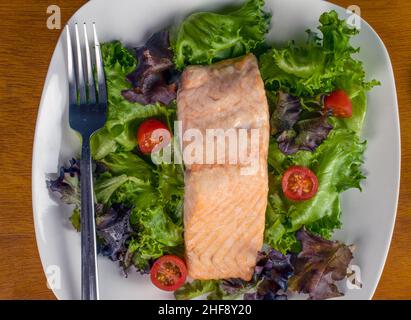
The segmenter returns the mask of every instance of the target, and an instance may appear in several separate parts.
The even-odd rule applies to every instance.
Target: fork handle
[[[80,165],[81,173],[80,178],[81,182],[80,186],[81,194],[81,255],[82,271],[81,276],[82,296],[82,300],[99,300],[97,268],[96,228],[95,223],[94,196],[93,191],[93,183],[92,168],[90,146],[90,136],[83,136],[82,149]]]

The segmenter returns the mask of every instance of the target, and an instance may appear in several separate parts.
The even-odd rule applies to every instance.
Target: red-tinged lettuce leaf
[[[150,83],[150,81],[153,75],[167,70],[173,66],[172,60],[172,54],[169,48],[169,35],[167,31],[161,31],[154,34],[149,38],[144,46],[136,48],[136,55],[138,63],[136,70],[128,75],[127,79],[131,82],[134,87],[140,87],[144,90],[145,85]]]
[[[131,102],[135,102],[143,104],[161,103],[167,105],[173,101],[176,98],[177,86],[176,84],[166,84],[162,78],[158,78],[159,81],[150,85],[149,89],[143,91],[138,87],[131,89],[123,90],[122,94],[125,99]]]
[[[255,292],[244,294],[244,300],[286,300],[287,296],[286,295],[288,279],[293,275],[294,269],[291,263],[291,255],[285,255],[280,252],[270,248],[268,251],[263,251],[258,254],[257,262],[253,278],[253,282],[257,283]]]
[[[347,275],[347,269],[349,264],[353,257],[352,251],[352,247],[346,245],[337,241],[325,240],[308,232],[303,228],[297,232],[296,237],[301,243],[302,247],[302,251],[297,256],[294,262],[295,271],[294,276],[290,278],[288,285],[289,289],[296,292],[309,294],[309,299],[314,300],[320,300],[338,297],[343,295],[338,289],[336,282],[344,279]]]
[[[177,85],[176,83],[177,79],[172,60],[172,53],[170,49],[169,36],[168,31],[162,31],[155,34],[147,41],[145,45],[136,49],[136,54],[138,65],[134,71],[126,76],[128,80],[134,88],[121,91],[124,98],[131,102],[137,102],[143,104],[153,104],[158,102],[167,105],[176,98]]]
[[[271,134],[276,137],[280,149],[284,154],[289,155],[293,154],[300,150],[314,151],[327,137],[329,133],[333,128],[328,119],[329,114],[322,114],[318,112],[314,113],[307,110],[307,105],[303,105],[306,113],[302,114],[303,107],[300,99],[280,90],[273,99],[274,108],[270,120]]]
[[[279,148],[283,153],[288,155],[293,154],[300,150],[314,151],[328,136],[333,127],[328,120],[328,115],[322,115],[318,117],[299,121],[295,126],[294,129],[283,131],[277,139],[279,144]]]
[[[207,297],[208,300],[233,300],[238,298],[245,293],[253,288],[256,285],[252,282],[248,282],[238,278],[233,278],[229,279],[226,279],[218,281],[215,288],[214,292],[211,292]]]
[[[271,134],[275,135],[284,131],[292,129],[299,119],[301,111],[301,105],[299,99],[286,93],[279,91],[277,95],[277,100],[270,120]]]
[[[293,273],[293,267],[290,260],[291,256],[283,254],[271,248],[258,253],[256,266],[251,281],[245,281],[241,279],[227,279],[219,281],[215,290],[207,298],[211,300],[231,300],[243,296],[243,300],[284,300],[288,297],[284,294],[287,290],[287,283],[289,278]]]
[[[131,209],[123,206],[124,205],[113,205],[112,207],[108,208],[104,214],[97,217],[96,224],[97,235],[103,240],[103,244],[101,248],[101,253],[104,255],[109,257],[112,261],[122,260],[127,251],[127,242],[133,234],[133,230],[130,223],[130,217]]]
[[[71,205],[80,206],[80,184],[79,180],[80,174],[80,169],[79,164],[74,158],[70,161],[70,165],[67,167],[61,166],[60,171],[58,178],[54,180],[47,180],[46,183],[47,187],[51,192],[55,192],[59,194],[62,201],[66,204]]]

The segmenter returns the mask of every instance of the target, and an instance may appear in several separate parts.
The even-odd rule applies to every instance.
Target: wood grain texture
[[[80,0],[60,1],[25,1],[0,1],[0,142],[0,162],[4,166],[0,172],[0,230],[0,299],[54,299],[54,295],[47,287],[37,249],[33,225],[31,198],[31,171],[32,147],[36,117],[44,81],[55,44],[60,34],[60,30],[48,30],[46,24],[47,16],[46,12],[48,5],[55,4],[60,5],[63,24],[85,1]]]
[[[54,299],[53,293],[47,288],[36,245],[33,225],[31,199],[31,169],[32,147],[36,117],[42,89],[47,70],[60,30],[49,30],[46,26],[46,9],[50,4],[60,5],[63,24],[86,1],[82,0],[59,1],[31,0],[0,1],[0,245],[0,299]],[[411,182],[411,126],[411,33],[411,2],[406,0],[370,0],[333,0],[344,7],[354,3],[361,7],[361,14],[379,34],[387,47],[393,63],[396,80],[401,122],[402,156],[401,190],[396,225],[392,243],[385,269],[374,298],[379,299],[411,299]]]

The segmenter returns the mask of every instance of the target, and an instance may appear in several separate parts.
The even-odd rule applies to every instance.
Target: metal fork
[[[84,41],[84,50],[82,49],[78,25],[74,26],[76,46],[74,52],[71,44],[70,27],[66,25],[67,57],[69,88],[69,122],[71,127],[82,135],[82,145],[80,165],[81,171],[80,181],[81,199],[81,261],[82,265],[81,280],[82,291],[81,296],[83,300],[99,300],[97,262],[96,235],[91,155],[90,150],[90,139],[94,132],[105,125],[107,110],[107,95],[105,78],[99,42],[97,36],[95,25],[93,22],[93,29],[95,52],[95,62],[93,63],[89,47],[86,24],[83,25]],[[96,80],[93,74],[96,70]],[[83,64],[85,58],[85,66]]]

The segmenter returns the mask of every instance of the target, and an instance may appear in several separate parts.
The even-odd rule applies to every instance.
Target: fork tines
[[[67,49],[69,90],[69,103],[72,105],[76,104],[80,105],[101,103],[105,104],[107,102],[105,80],[102,60],[99,43],[96,30],[95,23],[92,23],[94,43],[94,58],[92,54],[91,55],[86,22],[83,25],[84,42],[80,40],[79,29],[77,22],[74,26],[75,36],[75,48],[73,48],[71,41],[70,28],[68,24],[66,28]],[[96,72],[96,78],[94,78],[94,69]],[[84,50],[82,47],[82,42],[84,46]]]

